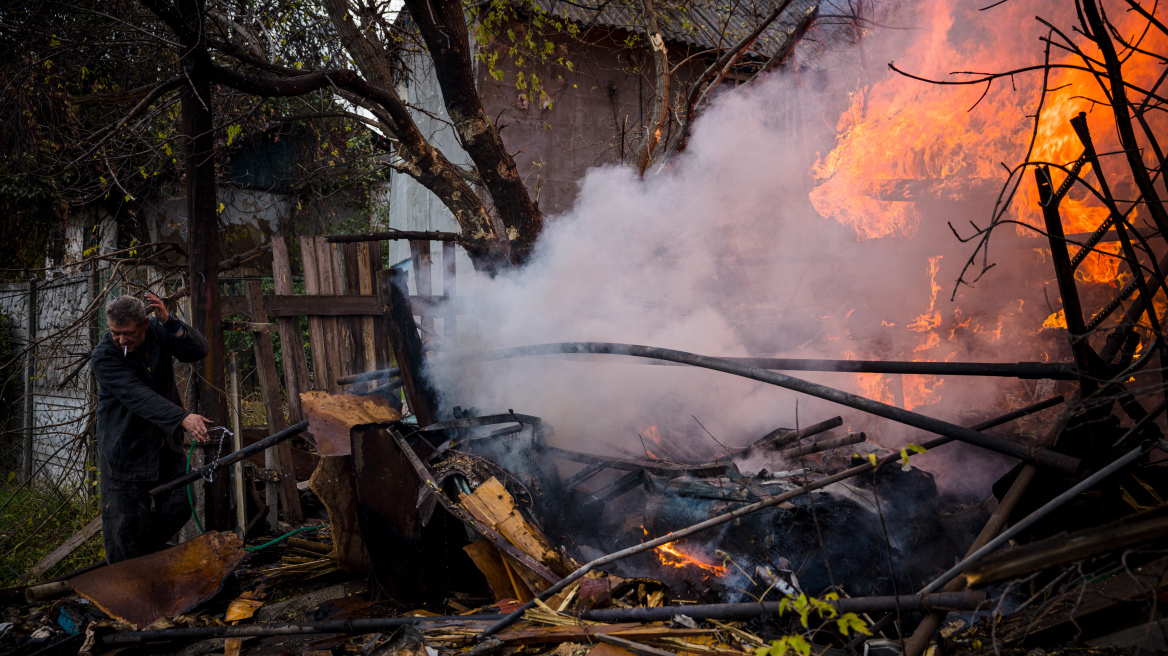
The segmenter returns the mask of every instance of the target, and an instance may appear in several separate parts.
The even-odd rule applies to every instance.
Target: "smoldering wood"
[[[616,480],[598,489],[586,497],[584,503],[588,504],[593,503],[605,504],[614,500],[629,491],[645,483],[645,470],[639,468],[622,476]]]
[[[410,408],[418,418],[419,425],[431,425],[437,420],[438,396],[426,377],[423,345],[413,318],[414,314],[411,305],[411,301],[406,291],[404,273],[392,269],[379,271],[377,280],[378,300],[383,320],[387,326],[391,342],[400,371]]]
[[[662,536],[595,559],[585,564],[539,595],[538,600],[543,601],[560,592],[589,573],[594,569],[679,540],[779,504],[800,496],[875,469],[899,458],[899,454],[893,453],[875,463],[868,462],[813,482],[805,483],[802,487],[734,510]],[[997,418],[981,422],[975,426],[983,430],[1053,406],[1063,401],[1062,397],[1055,397],[1012,412]],[[480,633],[477,639],[482,640],[496,633],[520,618],[529,609],[536,604],[532,600]],[[952,442],[953,438],[941,437],[921,445],[927,450]]]
[[[793,430],[786,428],[778,428],[759,439],[745,450],[750,451],[759,447],[768,447],[779,448],[799,441],[804,438],[812,436],[842,425],[843,421],[841,415],[798,430]]]
[[[865,433],[860,432],[814,442],[778,452],[779,456],[790,459],[830,450],[867,441]]]

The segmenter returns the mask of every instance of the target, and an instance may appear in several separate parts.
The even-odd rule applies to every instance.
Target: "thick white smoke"
[[[589,171],[572,211],[549,219],[532,262],[520,271],[494,277],[478,276],[460,289],[473,310],[459,325],[458,351],[482,352],[511,346],[568,341],[612,341],[666,347],[710,355],[894,359],[910,359],[923,336],[904,327],[918,315],[934,309],[949,319],[956,307],[948,301],[953,282],[971,247],[955,241],[943,223],[983,222],[991,209],[970,203],[944,205],[945,215],[924,217],[917,235],[863,241],[839,222],[818,216],[808,199],[815,151],[831,149],[837,120],[860,76],[839,72],[860,62],[858,52],[840,50],[796,74],[775,75],[758,85],[724,92],[699,119],[685,154],[640,180],[630,168],[602,167]],[[705,370],[643,365],[634,360],[610,357],[601,362],[542,357],[497,361],[435,370],[446,403],[491,412],[514,411],[538,415],[554,427],[559,445],[584,451],[643,454],[643,432],[655,425],[678,452],[718,453],[719,445],[745,445],[777,427],[810,424],[840,414],[846,429],[865,430],[890,446],[933,437],[871,420],[860,413],[763,384]],[[975,381],[952,378],[932,383],[943,402],[914,409],[967,425],[966,413],[992,410],[1006,389],[1018,395],[1018,383],[998,379]],[[1041,285],[1025,291],[1020,281],[1005,274],[963,294],[957,305],[993,330],[992,318],[1012,313],[1023,296],[1041,299]],[[1040,344],[988,350],[965,332],[941,335],[953,347],[938,357],[974,360],[1043,359]],[[893,56],[911,39],[938,39],[931,31],[874,31],[865,43],[868,53]],[[793,374],[859,392],[854,374]],[[929,258],[939,256],[937,272],[930,277]]]

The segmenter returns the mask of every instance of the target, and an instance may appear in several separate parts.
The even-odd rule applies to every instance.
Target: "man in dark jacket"
[[[209,343],[200,333],[169,314],[160,298],[147,292],[146,298],[156,315],[148,320],[143,300],[123,295],[107,305],[106,313],[110,329],[91,354],[91,363],[99,388],[96,422],[104,541],[108,562],[113,563],[160,550],[190,517],[189,504],[183,487],[153,500],[147,491],[184,473],[183,428],[201,442],[207,439],[206,419],[184,409],[175,380],[172,357],[182,362],[195,362],[207,356]]]

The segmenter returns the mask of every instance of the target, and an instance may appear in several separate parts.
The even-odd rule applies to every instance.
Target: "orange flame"
[[[655,547],[654,551],[662,565],[680,569],[688,567],[697,567],[716,576],[724,576],[727,571],[727,567],[706,563],[675,548],[675,542]],[[648,535],[647,530],[642,526],[643,534]]]
[[[914,234],[920,221],[916,198],[961,200],[975,191],[1000,188],[1006,177],[1000,166],[1021,161],[1035,125],[1031,120],[1042,82],[1041,72],[1012,76],[1008,83],[995,82],[982,99],[984,85],[958,87],[930,85],[893,74],[853,93],[836,127],[837,145],[815,163],[814,171],[819,183],[809,196],[818,213],[850,227],[860,240]],[[940,1],[919,4],[917,23],[927,31],[899,56],[898,68],[930,79],[961,80],[948,72],[956,65],[965,70],[1007,71],[1024,62],[1041,61],[1042,51],[1033,37],[1048,31],[1033,19],[1036,13],[1064,28],[1078,23],[1069,4],[1000,3],[988,12],[979,12],[965,3]],[[1052,68],[1030,161],[1064,164],[1075,161],[1084,149],[1068,121],[1080,112],[1087,112],[1097,153],[1121,150],[1108,112],[1096,111],[1102,94],[1095,71],[1087,71],[1076,54],[1053,50]],[[1163,68],[1156,55],[1168,48],[1168,35],[1154,28],[1136,11],[1116,11],[1109,16],[1118,35],[1139,45],[1138,52],[1122,48],[1125,80],[1134,88],[1152,89]],[[1066,234],[1091,233],[1108,215],[1108,210],[1079,184],[1059,204]],[[1018,234],[1034,238],[1041,236],[1024,226],[1042,227],[1043,220],[1032,170],[1025,170],[1006,218],[1019,222]],[[1113,244],[1089,254],[1076,271],[1080,281],[1123,285]],[[1116,165],[1105,169],[1113,189],[1132,186],[1127,167]],[[1168,115],[1146,113],[1153,134],[1168,132]],[[1097,46],[1079,38],[1084,56],[1101,60]],[[1060,186],[1067,175],[1052,166],[1053,186]],[[926,313],[918,329],[927,330],[936,323]],[[1146,161],[1157,166],[1153,149],[1144,147]],[[1096,175],[1087,165],[1079,175],[1088,182]]]

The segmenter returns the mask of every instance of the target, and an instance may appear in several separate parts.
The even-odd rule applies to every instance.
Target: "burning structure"
[[[509,654],[573,642],[583,650],[718,654],[888,649],[923,654],[950,611],[967,613],[941,633],[939,648],[959,651],[1063,645],[1163,646],[1156,600],[1165,583],[1164,460],[1164,282],[1163,83],[1167,31],[1156,7],[1133,0],[1115,6],[1088,0],[1055,6],[1038,20],[1040,49],[1031,47],[1030,5],[1003,2],[984,10],[935,1],[888,12],[927,31],[865,41],[865,59],[898,52],[890,76],[850,85],[843,108],[830,111],[839,94],[815,94],[814,69],[728,94],[699,121],[683,156],[644,178],[617,168],[590,172],[572,212],[553,221],[525,269],[472,278],[444,316],[428,293],[410,296],[400,272],[379,271],[376,316],[393,346],[397,368],[335,379],[336,385],[365,385],[359,396],[301,394],[305,419],[250,450],[310,433],[317,458],[305,507],[328,519],[328,542],[291,540],[281,565],[260,554],[225,585],[223,619],[160,629],[151,622],[208,600],[208,585],[153,614],[98,585],[101,569],[54,588],[79,593],[108,615],[88,625],[86,647],[199,639],[265,638],[255,649],[443,650]],[[213,624],[247,619],[266,603],[260,587],[321,573],[366,577],[368,594],[356,600],[337,589],[302,607],[316,622]],[[785,119],[838,115],[841,119],[797,135],[821,148],[809,189]],[[222,567],[203,578],[225,577],[242,557],[238,542],[212,535]],[[248,455],[242,452],[193,471],[179,486]],[[410,421],[383,395],[402,387]],[[80,605],[63,603],[53,617],[78,617]],[[465,614],[400,613],[427,605]],[[954,66],[993,72],[946,75]]]

